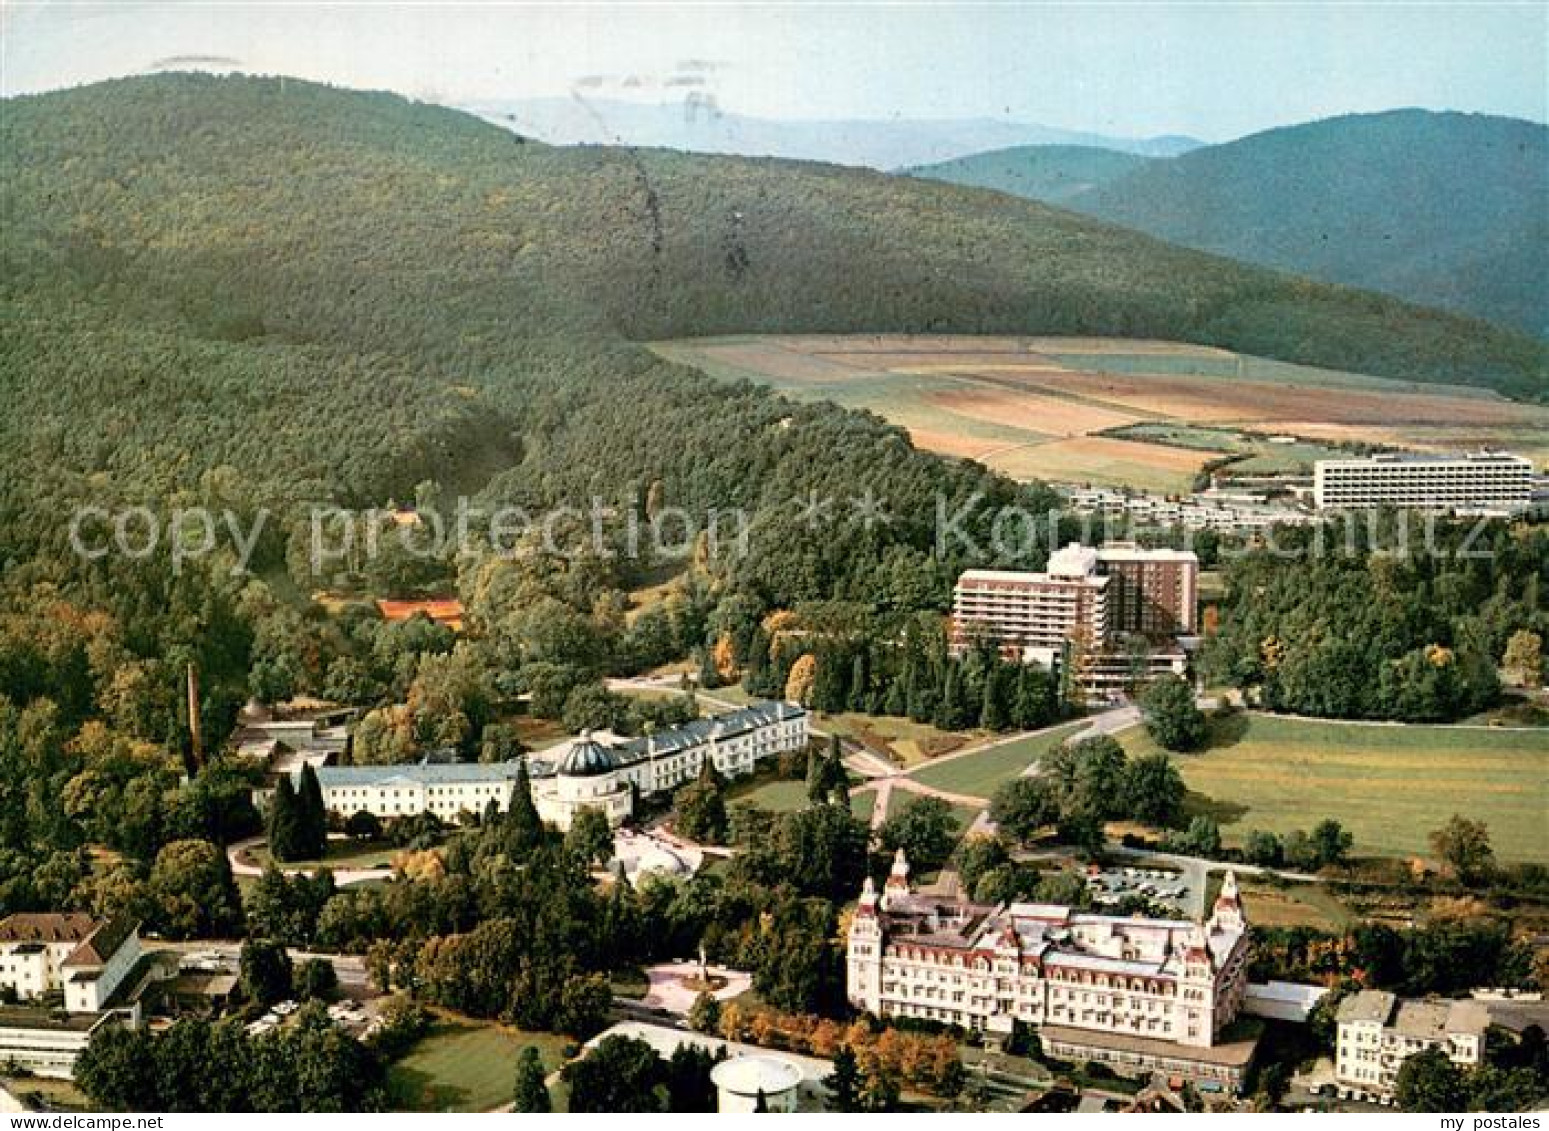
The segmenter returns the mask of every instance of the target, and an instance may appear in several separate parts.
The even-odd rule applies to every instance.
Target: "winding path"
[[[253,849],[266,843],[266,837],[258,836],[233,843],[227,850],[227,857],[234,876],[256,878],[263,876],[264,868],[253,862],[248,858]],[[389,865],[367,868],[328,868],[332,873],[336,887],[342,887],[374,880],[391,878],[393,872]],[[292,867],[280,866],[280,871],[287,876],[305,875],[310,877],[322,869],[315,867]]]

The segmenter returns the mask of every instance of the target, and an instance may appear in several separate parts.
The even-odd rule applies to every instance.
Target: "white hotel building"
[[[1248,932],[1234,878],[1229,873],[1209,919],[1204,923],[1085,914],[1064,906],[1018,903],[989,906],[916,894],[909,884],[907,862],[899,855],[881,895],[868,878],[848,934],[847,989],[851,1005],[876,1015],[926,1019],[993,1034],[1009,1035],[1017,1022],[1036,1026],[1047,1051],[1063,1059],[1100,1060],[1129,1075],[1161,1071],[1236,1090],[1255,1047],[1252,1039],[1232,1039],[1224,1031],[1237,1017],[1247,989]]]
[[[1066,660],[1068,644],[1077,653],[1074,678],[1088,704],[1120,701],[1137,683],[1167,673],[1184,675],[1188,659],[1175,638],[1193,633],[1197,626],[1199,558],[1191,551],[1143,547],[1124,541],[1093,547],[1072,543],[1050,553],[1044,572],[969,569],[960,575],[954,590],[950,635],[952,651],[962,655],[982,633],[996,640],[1006,657],[1052,669]],[[1133,650],[1134,641],[1148,642],[1141,652]]]
[[[758,762],[785,752],[805,749],[809,740],[807,711],[795,704],[766,700],[723,715],[692,721],[679,727],[614,744],[601,743],[586,733],[555,757],[529,756],[534,802],[542,818],[565,830],[578,810],[589,807],[603,811],[616,825],[631,815],[635,796],[643,797],[675,789],[697,777],[708,759],[723,778],[736,778],[753,772]]]
[[[149,960],[144,960],[136,922],[126,918],[99,920],[84,913],[17,913],[0,920],[0,984],[24,1005],[0,1008],[0,1064],[12,1063],[42,1076],[70,1077],[78,1057],[101,1025],[139,1024],[138,995],[156,974]]]
[[[1364,459],[1320,460],[1315,463],[1314,497],[1319,510],[1346,510],[1385,507],[1477,515],[1518,513],[1533,506],[1535,478],[1531,460],[1504,452],[1484,451],[1457,456],[1436,456],[1383,454]]]
[[[1341,1001],[1338,1009],[1335,1078],[1337,1090],[1345,1097],[1391,1102],[1399,1069],[1408,1057],[1429,1048],[1439,1049],[1460,1067],[1476,1067],[1483,1058],[1485,1032],[1489,1023],[1488,1009],[1482,1002],[1463,1000],[1409,1000],[1384,991],[1362,990]]]
[[[576,811],[585,806],[601,810],[616,825],[632,815],[635,798],[674,789],[695,777],[708,757],[724,777],[735,777],[751,772],[759,760],[807,746],[807,714],[801,707],[781,702],[762,702],[720,716],[702,719],[642,738],[605,743],[587,734],[551,752],[529,755],[525,759],[535,805],[543,819],[566,830]],[[386,819],[429,812],[450,823],[465,814],[481,814],[491,802],[505,812],[522,769],[520,760],[494,764],[440,763],[319,767],[316,771],[326,810],[345,818],[361,810]],[[261,791],[260,802],[266,801],[270,791]]]

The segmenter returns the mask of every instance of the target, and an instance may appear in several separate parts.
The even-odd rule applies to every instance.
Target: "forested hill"
[[[1071,207],[1182,244],[1343,284],[1368,287],[1549,336],[1549,129],[1541,124],[1484,115],[1405,110],[1372,115],[1353,115],[1276,130],[1152,163],[1077,197]]]
[[[1545,394],[1542,344],[1464,319],[1241,266],[1027,201],[856,170],[787,162],[536,144],[457,112],[288,80],[162,74],[7,101],[0,126],[6,412],[0,422],[8,491],[47,495],[113,491],[164,497],[215,467],[242,496],[376,501],[430,476],[471,489],[503,471],[497,485],[548,495],[661,476],[683,497],[729,501],[791,486],[757,425],[777,410],[761,392],[719,389],[628,344],[630,340],[739,331],[912,331],[1080,333],[1179,338],[1338,368],[1486,385],[1526,397]],[[866,482],[871,448],[900,442],[880,423],[828,421],[813,428],[863,429],[853,457],[833,457],[832,435],[819,444],[835,482]]]
[[[988,151],[902,170],[906,175],[973,187],[985,188],[1043,202],[1063,205],[1149,163],[1152,158],[1118,150],[1078,145],[1028,145]]]

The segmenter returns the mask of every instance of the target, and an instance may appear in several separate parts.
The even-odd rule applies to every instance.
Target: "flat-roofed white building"
[[[1441,1049],[1455,1064],[1468,1068],[1480,1064],[1489,1017],[1485,1003],[1469,1000],[1406,1000],[1384,991],[1362,990],[1341,1001],[1338,1011],[1335,1074],[1336,1085],[1343,1096],[1391,1102],[1401,1064],[1410,1056],[1429,1048]]]
[[[968,646],[976,632],[992,635],[1002,647],[1024,659],[1040,651],[1059,650],[1069,641],[1101,642],[1108,634],[1108,578],[1097,575],[1095,553],[1082,546],[1054,552],[1044,572],[969,569],[959,576],[953,594],[952,643],[958,651]]]
[[[1318,510],[1350,510],[1383,507],[1465,514],[1514,514],[1533,506],[1534,470],[1531,460],[1505,452],[1484,451],[1455,456],[1442,456],[1382,454],[1363,459],[1321,460],[1315,462],[1314,495]]]
[[[1075,684],[1089,703],[1117,701],[1139,684],[1163,674],[1185,674],[1188,656],[1177,646],[1176,637],[1193,633],[1197,626],[1199,561],[1195,552],[1168,548],[1146,548],[1132,542],[1113,542],[1094,548],[1072,543],[1051,554],[1044,572],[969,570],[960,575],[955,588],[950,636],[953,653],[962,654],[980,637],[995,639],[1006,656],[1052,668],[1064,660],[1067,644],[1076,652]]]
[[[125,1024],[127,1019],[116,1013],[59,1014],[44,1010],[0,1007],[0,1064],[14,1064],[39,1076],[68,1079],[72,1077],[76,1062],[96,1031],[104,1026]]]

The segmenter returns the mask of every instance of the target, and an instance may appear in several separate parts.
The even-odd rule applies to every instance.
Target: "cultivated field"
[[[1207,752],[1176,757],[1189,789],[1191,808],[1216,816],[1229,843],[1255,828],[1284,833],[1332,816],[1353,833],[1357,855],[1429,856],[1428,834],[1456,812],[1486,822],[1499,860],[1549,863],[1549,730],[1376,725],[1305,721],[1252,714],[1228,720]],[[1120,737],[1131,756],[1156,750],[1143,729],[1135,727]]]
[[[908,430],[918,446],[946,454],[975,459],[1017,478],[1127,486],[1165,492],[1186,490],[1200,467],[1225,452],[1249,452],[1253,457],[1236,466],[1240,474],[1301,472],[1331,444],[1362,442],[1438,451],[1494,445],[1549,460],[1549,409],[1518,404],[1478,389],[1408,382],[1310,368],[1189,344],[1111,339],[950,337],[881,335],[744,337],[658,343],[657,352],[725,379],[761,382],[797,399],[829,401],[877,413]],[[1269,435],[1298,436],[1302,444],[1273,447],[1262,438]]]

